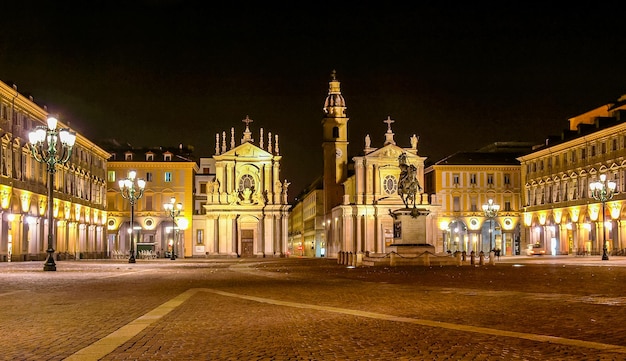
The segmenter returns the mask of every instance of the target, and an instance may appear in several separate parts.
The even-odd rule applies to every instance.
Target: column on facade
[[[372,222],[372,229],[366,228],[368,240],[368,243],[372,245],[371,248],[375,253],[382,253],[386,250],[384,228],[382,220],[384,216],[379,213],[377,208],[374,208],[373,211],[374,212]]]
[[[562,220],[561,223],[557,224],[558,228],[558,232],[559,248],[558,253],[561,254],[568,254],[569,252],[569,243],[567,237],[567,232],[566,225],[562,223]]]
[[[365,216],[364,241],[364,251],[375,250],[381,251],[383,249],[377,246],[378,241],[384,238],[376,231],[381,229],[377,225],[377,221],[378,217],[373,214],[374,210],[372,209],[367,212]]]
[[[622,222],[621,219],[617,219],[616,222],[617,226],[616,233],[617,245],[619,249],[619,250],[623,250],[625,248],[624,246],[624,242],[623,237],[624,231],[623,227],[624,227],[626,222]]]
[[[284,256],[286,249],[287,240],[288,236],[289,220],[289,213],[287,209],[282,212],[281,222],[282,226],[282,230],[279,238],[278,239],[278,244],[276,249],[275,247],[276,254],[280,256]]]
[[[273,197],[274,191],[273,193],[274,182],[271,176],[271,172],[272,170],[270,165],[268,164],[264,164],[263,167],[262,171],[264,178],[264,188],[267,192],[268,201],[269,203],[273,203]]]
[[[366,250],[365,246],[364,231],[365,227],[364,216],[362,210],[357,210],[356,214],[352,215],[353,220],[353,224],[354,232],[353,236],[356,244],[356,249],[361,250]]]
[[[372,179],[374,192],[374,199],[377,200],[380,198],[381,194],[381,182],[376,180],[382,179],[380,177],[380,168],[378,165],[374,165],[373,170],[373,175]]]
[[[219,254],[228,255],[233,255],[232,242],[232,232],[233,234],[232,225],[233,227],[230,217],[226,216],[218,216],[216,220],[217,222],[217,250]]]
[[[276,160],[273,165],[273,184],[274,182],[276,188],[276,184],[282,184],[280,181],[280,177],[279,173],[280,167],[280,163]],[[273,200],[274,198],[274,204],[280,204],[281,202],[280,198],[281,192],[278,188],[274,189],[274,195]]]
[[[236,173],[237,169],[236,168],[236,164],[229,164],[228,167],[228,174],[229,184],[230,186],[229,193],[236,193],[237,189],[236,178]]]
[[[363,195],[365,179],[363,172],[363,165],[361,161],[359,161],[355,163],[356,188],[356,200],[355,200],[357,205],[363,204]]]
[[[373,184],[373,176],[374,172],[372,164],[367,164],[366,166],[365,187],[365,203],[368,204],[372,204],[373,202],[374,185]]]
[[[588,237],[588,235],[585,228],[584,229],[584,224],[581,222],[574,222],[575,226],[577,235],[575,242],[576,248],[577,248],[577,252],[580,253],[586,251],[585,243],[587,243],[585,241]]]
[[[236,216],[232,216],[228,217],[228,221],[230,233],[229,241],[231,242],[231,255],[241,255],[241,245],[240,241],[241,227],[240,216],[238,215]]]
[[[259,242],[262,242],[263,246],[261,248],[265,255],[271,255],[274,253],[276,240],[274,237],[274,231],[276,227],[276,218],[274,214],[263,215],[262,221],[263,227],[262,225],[263,232],[261,235],[262,241],[260,238]]]
[[[225,193],[226,191],[226,178],[225,169],[223,165],[218,163],[216,166],[216,176],[217,180],[221,181],[221,183],[219,187],[219,191],[220,195]]]
[[[347,248],[355,254],[360,251],[359,246],[356,239],[354,223],[355,223],[355,215],[350,213],[346,214],[344,209],[341,219],[342,225],[342,238],[347,246]]]

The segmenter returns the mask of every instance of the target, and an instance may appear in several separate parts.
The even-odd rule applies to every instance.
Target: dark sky
[[[280,176],[291,181],[290,199],[322,172],[321,123],[331,70],[336,69],[348,107],[350,154],[361,151],[365,134],[371,134],[373,147],[381,146],[386,128],[383,120],[391,115],[398,145],[408,147],[411,134],[420,135],[419,152],[433,162],[460,150],[473,150],[494,141],[516,140],[541,142],[549,135],[559,135],[570,117],[615,99],[626,92],[626,56],[622,10],[609,5],[559,8],[555,5],[518,5],[482,6],[466,2],[461,6],[445,2],[422,2],[409,8],[396,6],[391,1],[377,7],[337,5],[332,2],[291,2],[281,6],[251,7],[243,2],[228,6],[199,1],[145,1],[32,2],[1,6],[0,80],[17,84],[20,93],[33,95],[36,102],[59,114],[62,120],[97,143],[109,137],[138,146],[192,144],[198,156],[213,156],[216,134],[236,126],[236,139],[240,140],[246,114],[255,121],[250,126],[256,139],[260,127],[279,135],[283,164]]]

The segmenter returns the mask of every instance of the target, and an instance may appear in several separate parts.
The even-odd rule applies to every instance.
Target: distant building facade
[[[289,228],[288,255],[310,257],[326,257],[324,210],[324,194],[322,186],[322,178],[320,177],[308,187],[298,196],[289,216]]]
[[[45,260],[48,241],[48,178],[47,165],[35,161],[28,144],[28,133],[39,126],[45,126],[49,115],[46,108],[36,104],[33,98],[20,94],[16,87],[0,82],[0,216],[0,257],[2,261]],[[106,173],[108,153],[78,133],[70,160],[65,166],[57,166],[54,181],[53,193],[55,238],[53,243],[56,259],[103,258],[107,251],[105,224],[107,216],[106,207]],[[58,128],[69,128],[60,118]]]
[[[469,254],[473,251],[477,254],[482,251],[487,253],[495,249],[500,250],[502,255],[516,255],[521,253],[520,233],[522,205],[521,200],[522,183],[520,173],[520,164],[517,157],[530,151],[533,144],[524,142],[498,142],[473,152],[457,152],[427,167],[425,171],[426,192],[433,195],[432,202],[441,206],[435,215],[444,252],[452,252],[460,251]],[[483,206],[487,206],[490,199],[500,208],[495,215],[489,215],[483,210]]]
[[[107,171],[107,202],[108,206],[107,233],[107,240],[110,258],[129,257],[131,242],[131,229],[135,230],[134,237],[138,258],[145,253],[166,258],[174,248],[178,257],[194,257],[194,248],[192,226],[192,216],[194,212],[194,198],[193,191],[195,175],[198,170],[198,165],[191,157],[191,150],[181,145],[177,147],[136,148],[128,147],[119,147],[109,150],[111,155]],[[136,203],[134,209],[134,227],[130,225],[131,211],[129,200],[123,198],[118,185],[119,180],[128,178],[129,171],[136,171],[136,177],[147,181],[143,195]],[[174,223],[163,206],[173,198],[182,204],[181,212]]]
[[[291,207],[287,200],[289,182],[280,178],[281,159],[278,136],[269,132],[265,136],[261,127],[258,140],[255,144],[249,125],[254,121],[246,116],[243,135],[238,142],[235,138],[235,131],[232,127],[229,136],[224,132],[216,135],[215,155],[213,157],[215,164],[215,179],[207,183],[206,194],[207,199],[203,205],[204,211],[194,218],[194,233],[196,237],[196,252],[193,256],[220,257],[284,257],[287,252],[289,211]]]
[[[626,208],[624,203],[626,186],[626,95],[613,102],[608,103],[569,119],[569,128],[564,131],[560,138],[548,138],[545,144],[532,152],[518,158],[521,163],[523,214],[524,230],[523,237],[525,245],[535,245],[547,254],[602,254],[604,238],[610,255],[624,254],[626,250]],[[592,198],[589,185],[598,180],[602,174],[617,184],[617,193],[605,203],[605,213],[602,215],[602,203]]]

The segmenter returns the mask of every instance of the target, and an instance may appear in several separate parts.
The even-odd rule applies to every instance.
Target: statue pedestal
[[[417,256],[427,252],[434,254],[435,250],[434,246],[426,243],[426,217],[430,212],[428,209],[416,207],[414,208],[405,208],[397,210],[391,213],[394,218],[394,242],[387,247],[387,251],[395,252],[401,255],[412,255]]]

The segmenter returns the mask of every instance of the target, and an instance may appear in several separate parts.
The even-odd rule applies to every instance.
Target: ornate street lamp
[[[616,189],[616,183],[612,181],[608,181],[605,174],[600,174],[600,180],[589,184],[591,194],[592,198],[602,203],[602,215],[603,245],[603,249],[602,260],[607,260],[609,259],[607,251],[605,226],[605,204],[608,200],[612,199],[615,193]]]
[[[50,116],[47,120],[47,126],[39,126],[29,133],[29,143],[32,154],[36,161],[47,164],[48,182],[48,203],[47,207],[48,229],[47,259],[44,265],[44,271],[56,271],[56,265],[54,259],[54,252],[53,243],[55,226],[54,228],[53,198],[54,180],[57,164],[64,165],[69,161],[76,138],[76,134],[68,129],[63,129],[57,130],[57,124],[58,120],[54,117]]]
[[[146,184],[145,180],[136,178],[136,171],[129,171],[127,179],[122,179],[118,182],[121,194],[124,199],[128,199],[131,207],[130,228],[131,226],[131,238],[129,263],[136,263],[134,252],[135,245],[134,242],[134,206],[137,200],[141,198]]]
[[[175,218],[180,215],[182,208],[182,203],[175,204],[176,200],[175,197],[171,197],[170,202],[164,204],[164,207],[168,215],[168,216],[172,218],[172,229],[173,237],[172,246],[172,250],[170,259],[175,261],[176,257],[175,255],[176,249],[177,237],[176,220]]]
[[[494,221],[493,218],[495,218],[500,208],[500,206],[499,205],[494,203],[492,199],[488,199],[488,203],[484,204],[482,208],[486,217],[490,219],[490,251],[495,249],[494,248],[493,240],[494,234],[493,225]]]

